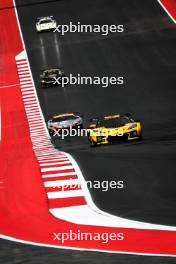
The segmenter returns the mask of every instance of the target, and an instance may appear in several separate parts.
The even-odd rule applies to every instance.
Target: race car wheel
[[[123,138],[124,140],[124,142],[128,142],[128,139],[129,135],[128,134],[124,134]]]
[[[143,140],[143,136],[144,135],[140,134],[138,140]]]
[[[93,141],[91,141],[90,147],[97,147],[97,144]]]
[[[90,138],[92,137],[88,137],[88,139],[90,143],[90,147],[96,147],[97,146],[96,142],[95,142]]]
[[[49,129],[49,133],[52,138],[54,134],[52,130],[51,132]]]
[[[77,126],[77,129],[81,129],[79,130],[83,129],[83,124],[81,124]]]

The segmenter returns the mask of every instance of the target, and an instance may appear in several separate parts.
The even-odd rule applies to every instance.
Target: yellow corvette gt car
[[[136,120],[133,119],[130,114],[125,114],[123,115],[117,114],[109,116],[105,116],[101,119],[95,118],[97,119],[91,119],[90,121],[88,137],[91,146],[106,144],[121,140],[125,141],[129,141],[133,140],[142,139],[141,125],[140,121]]]

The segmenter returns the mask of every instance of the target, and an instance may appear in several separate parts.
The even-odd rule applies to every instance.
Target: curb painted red
[[[176,256],[176,232],[165,230],[154,230],[138,228],[112,227],[75,224],[55,217],[49,212],[47,196],[43,184],[40,167],[36,158],[36,154],[33,143],[31,140],[31,130],[36,135],[42,135],[46,130],[37,128],[34,120],[30,123],[24,107],[24,102],[33,114],[36,110],[37,115],[42,113],[35,106],[36,101],[33,97],[33,107],[29,106],[29,92],[25,96],[25,90],[28,91],[30,83],[22,83],[17,74],[17,69],[15,57],[23,51],[23,47],[15,15],[14,9],[1,9],[0,23],[4,26],[0,36],[0,42],[3,42],[3,59],[0,66],[3,70],[1,74],[0,105],[2,124],[1,152],[0,167],[2,174],[0,180],[0,215],[1,219],[0,226],[0,237],[25,243],[64,248],[125,253],[131,254],[164,255]],[[120,241],[112,241],[105,243],[101,240],[67,240],[64,244],[54,239],[53,233],[68,232],[71,230],[76,233],[98,233],[101,235],[104,233],[124,233],[124,240]],[[53,149],[42,147],[47,151],[45,155],[43,149],[39,150],[37,158],[41,159],[41,163],[52,156],[53,160],[58,159],[58,152],[54,153]],[[7,1],[1,1],[0,8],[4,7]],[[70,156],[63,157],[61,152],[60,157],[66,159]],[[8,0],[9,6],[12,6],[12,2]],[[10,32],[13,32],[14,38],[11,37]],[[21,87],[25,89],[21,94]],[[3,22],[8,20],[8,24]],[[28,98],[25,102],[24,97]],[[44,146],[46,141],[44,139]]]
[[[158,0],[158,1],[162,6],[167,13],[174,22],[175,24],[176,22],[176,0]]]

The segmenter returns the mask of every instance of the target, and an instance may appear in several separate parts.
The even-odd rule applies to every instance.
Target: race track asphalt
[[[176,93],[175,85],[176,79],[176,37],[175,26],[157,2],[152,0],[143,1],[137,0],[100,0],[84,1],[80,0],[46,1],[17,0],[17,3],[21,26],[38,94],[46,121],[51,114],[73,111],[82,113],[86,121],[91,117],[107,114],[132,112],[137,119],[142,121],[144,141],[140,142],[127,143],[95,148],[90,148],[86,138],[70,138],[63,141],[59,139],[54,141],[55,146],[73,155],[82,169],[85,179],[93,181],[98,180],[123,180],[125,187],[121,190],[110,190],[106,192],[98,189],[89,189],[96,205],[101,209],[115,215],[146,222],[176,226],[176,198],[175,194],[176,174],[175,158],[176,154],[176,107],[175,103]],[[64,88],[58,87],[43,90],[40,85],[40,80],[39,76],[42,69],[50,68],[62,65],[66,73],[80,74],[84,76],[124,76],[125,84],[121,86],[103,88],[99,86],[74,86],[68,85]],[[120,34],[112,34],[105,36],[95,34],[68,33],[61,37],[58,33],[49,32],[42,34],[37,34],[35,30],[36,18],[46,15],[53,15],[59,23],[66,24],[79,21],[83,24],[124,24],[125,32]],[[142,261],[145,263],[146,257],[132,257],[109,255],[108,263],[137,263]],[[80,263],[100,263],[88,258],[87,253],[81,253]],[[151,259],[150,263],[175,263],[161,258]],[[61,263],[76,263],[74,258],[68,262],[66,258]],[[98,259],[99,253],[90,253]],[[48,249],[55,255],[57,251]]]

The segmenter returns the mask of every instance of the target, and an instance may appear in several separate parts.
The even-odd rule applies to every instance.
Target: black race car
[[[44,70],[40,76],[41,82],[42,87],[47,87],[60,86],[62,83],[62,79],[65,75],[62,69],[60,68],[56,68],[52,69]]]

